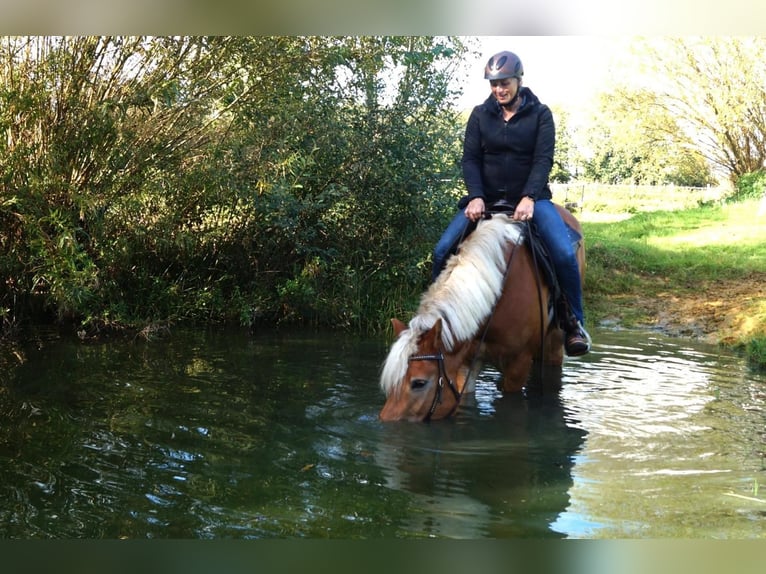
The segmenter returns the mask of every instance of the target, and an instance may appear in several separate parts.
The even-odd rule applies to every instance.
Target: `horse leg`
[[[545,347],[544,351],[543,362],[550,365],[560,366],[563,364],[564,352],[564,332],[559,328],[551,327],[546,335],[544,343]]]
[[[533,362],[532,353],[525,352],[520,354],[512,361],[507,362],[503,367],[502,372],[503,376],[501,390],[506,393],[512,393],[519,392],[523,389],[527,382]]]

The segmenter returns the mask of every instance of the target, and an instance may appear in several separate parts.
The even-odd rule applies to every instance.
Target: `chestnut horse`
[[[483,220],[449,260],[439,277],[422,296],[417,312],[407,325],[397,319],[391,319],[396,338],[382,367],[380,383],[387,399],[379,415],[382,420],[424,421],[449,417],[455,412],[464,393],[473,392],[475,381],[485,361],[495,366],[503,375],[498,387],[504,392],[517,392],[523,389],[535,360],[559,367],[563,364],[563,333],[549,310],[549,288],[542,273],[537,271],[532,253],[525,243],[527,224],[513,221],[507,214],[496,214],[491,219]],[[570,212],[556,205],[564,220],[582,238],[581,226]],[[577,247],[577,257],[582,281],[585,265],[584,243],[580,240]]]

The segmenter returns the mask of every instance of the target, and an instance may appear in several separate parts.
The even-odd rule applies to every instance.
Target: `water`
[[[764,538],[766,534],[766,487],[766,459],[766,377],[750,372],[740,359],[711,346],[657,336],[611,333],[587,360],[578,362],[565,371],[562,399],[569,423],[589,431],[588,439],[575,457],[570,505],[553,526],[575,537],[607,537]]]
[[[762,538],[766,537],[765,421],[766,377],[749,371],[740,358],[703,344],[646,333],[595,331],[595,348],[589,356],[566,362],[561,373],[546,371],[544,388],[532,388],[527,396],[502,396],[494,389],[495,371],[484,372],[476,391],[453,420],[428,424],[382,423],[376,419],[383,402],[376,375],[388,349],[385,339],[307,332],[176,331],[166,339],[95,344],[43,336],[4,359],[0,387],[0,538],[183,538],[187,539],[362,538]]]

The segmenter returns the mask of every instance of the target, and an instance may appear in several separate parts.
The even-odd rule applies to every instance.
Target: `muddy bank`
[[[674,289],[660,290],[650,296],[620,296],[610,298],[609,305],[612,309],[601,322],[605,324],[614,324],[630,327],[645,327],[657,329],[671,336],[698,338],[712,343],[734,345],[743,340],[759,335],[766,335],[766,325],[758,320],[759,308],[766,299],[766,274],[755,273],[745,279],[712,281],[694,288],[681,290]],[[628,309],[637,319],[626,326],[621,319]]]

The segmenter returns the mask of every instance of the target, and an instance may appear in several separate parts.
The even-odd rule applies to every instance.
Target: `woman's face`
[[[509,104],[519,89],[519,78],[505,78],[507,79],[494,80],[490,80],[490,85],[492,93],[500,105],[505,105]]]

